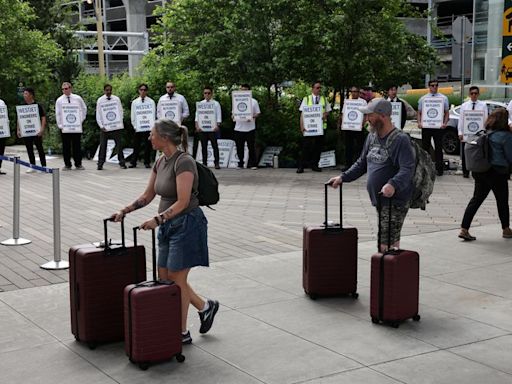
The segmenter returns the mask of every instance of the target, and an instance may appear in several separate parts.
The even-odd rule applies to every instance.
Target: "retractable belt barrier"
[[[20,165],[52,175],[53,199],[53,228],[54,250],[54,259],[51,261],[40,266],[43,269],[56,270],[69,268],[69,262],[61,260],[61,236],[60,213],[60,172],[58,168],[50,168],[34,165],[21,160],[18,156],[11,157],[7,156],[0,156],[0,160],[5,161],[9,161],[14,163],[13,211],[13,238],[1,242],[0,244],[8,246],[13,246],[29,244],[31,240],[20,238],[19,234],[20,214]]]

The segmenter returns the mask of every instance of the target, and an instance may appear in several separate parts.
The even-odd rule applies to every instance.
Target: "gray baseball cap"
[[[390,102],[382,98],[375,98],[370,101],[366,107],[359,108],[360,111],[365,114],[375,113],[382,114],[387,116],[391,116],[392,111],[392,107]]]

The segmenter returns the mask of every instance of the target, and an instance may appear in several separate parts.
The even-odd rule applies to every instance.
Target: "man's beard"
[[[373,125],[370,122],[369,127],[369,132],[371,133],[375,133],[383,129],[384,125],[382,121],[380,120],[376,120]]]

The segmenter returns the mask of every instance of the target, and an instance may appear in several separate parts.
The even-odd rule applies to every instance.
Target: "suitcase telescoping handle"
[[[152,271],[153,281],[157,281],[157,277],[156,248],[156,240],[155,229],[151,229],[152,235]],[[133,227],[133,233],[134,245],[136,248],[137,244],[137,231],[141,229],[139,226],[135,226],[137,227]]]
[[[382,244],[382,216],[383,202],[382,204],[383,197],[383,193],[379,191],[377,199],[378,221],[378,240],[377,251],[380,252],[380,244]],[[392,198],[390,198],[389,203],[389,210],[388,233],[388,252],[391,248],[391,220],[392,208],[391,204],[392,202]]]
[[[332,183],[326,182],[325,184],[324,182],[325,192],[325,219],[324,223],[326,231],[328,228],[329,230],[328,221],[328,187],[332,185]],[[343,206],[342,197],[342,185],[339,185],[339,194],[340,202],[339,206],[340,212],[340,230],[344,228],[343,227],[342,220],[343,222],[342,213],[342,204]]]
[[[110,217],[104,219],[104,246],[107,251],[109,249],[111,244],[109,242],[108,237],[107,224],[109,221],[114,222],[114,218]],[[126,248],[125,241],[124,219],[124,216],[121,220],[121,234],[122,248]]]

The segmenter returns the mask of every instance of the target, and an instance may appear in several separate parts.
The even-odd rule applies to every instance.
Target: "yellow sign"
[[[512,36],[512,8],[509,8],[504,11],[503,16],[503,31],[502,35],[505,36]]]

